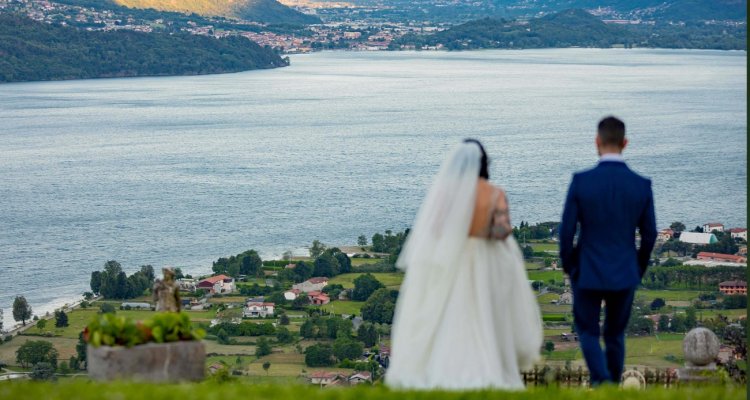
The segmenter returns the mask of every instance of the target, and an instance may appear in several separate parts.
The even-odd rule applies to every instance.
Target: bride
[[[508,205],[503,191],[489,183],[488,158],[481,144],[474,139],[467,139],[452,151],[442,165],[420,209],[397,263],[406,273],[396,308],[392,336],[392,353],[385,383],[394,388],[411,389],[478,389],[482,388],[521,389],[525,388],[519,370],[530,368],[539,356],[543,334],[539,309],[528,281],[521,251],[511,233]]]

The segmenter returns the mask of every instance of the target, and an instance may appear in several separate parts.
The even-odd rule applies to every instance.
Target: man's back
[[[618,290],[636,287],[647,265],[656,236],[656,232],[651,182],[630,170],[623,161],[602,161],[595,168],[575,174],[569,191],[560,231],[561,253],[564,267],[578,287],[586,289]],[[580,234],[576,247],[572,245],[577,223],[580,223]],[[637,228],[640,232],[642,240],[641,249],[637,251],[635,233]]]

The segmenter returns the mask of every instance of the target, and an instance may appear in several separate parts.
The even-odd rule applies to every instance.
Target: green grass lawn
[[[661,334],[656,336],[636,337],[628,337],[626,340],[626,358],[625,363],[629,366],[633,365],[655,367],[677,367],[681,364],[665,360],[666,355],[671,355],[681,358],[683,353],[682,348],[683,334]]]
[[[24,381],[6,383],[0,381],[0,399],[43,399],[48,400],[71,399],[104,399],[133,400],[149,399],[156,400],[227,399],[249,399],[362,400],[408,399],[413,400],[459,400],[487,399],[532,400],[552,399],[559,400],[644,400],[737,400],[746,398],[745,388],[737,386],[685,387],[665,389],[661,388],[651,388],[644,392],[607,387],[595,390],[554,388],[532,388],[526,391],[515,392],[499,391],[477,391],[455,392],[433,391],[392,391],[383,386],[364,386],[322,389],[312,385],[295,385],[292,379],[277,380],[277,384],[260,384],[243,378],[237,381],[223,384],[209,382],[186,384],[152,384],[121,382],[107,383],[93,383],[82,380],[68,380],[57,383],[39,383]],[[272,363],[269,373],[275,368]]]
[[[319,307],[321,308],[335,314],[361,315],[361,308],[365,302],[357,301],[334,301],[327,304]]]
[[[661,298],[667,301],[691,301],[698,298],[704,292],[693,290],[655,290],[639,289],[636,293],[636,297],[645,299],[647,301],[652,301],[656,298]]]
[[[731,310],[697,310],[697,315],[698,319],[710,319],[715,317],[720,314],[727,317],[731,320],[736,320],[743,317],[747,317],[747,309],[733,309]]]
[[[370,258],[352,258],[350,259],[353,267],[354,265],[355,267],[364,265],[373,264],[377,263],[377,262],[381,261],[380,259]]]
[[[387,287],[397,289],[401,284],[404,278],[404,273],[398,272],[394,272],[392,273],[372,273],[375,278]],[[364,273],[349,273],[339,275],[330,280],[328,284],[340,284],[346,288],[353,288],[354,285],[353,281]]]
[[[530,244],[534,250],[538,252],[542,251],[547,252],[552,252],[556,253],[559,252],[559,247],[557,243],[530,243]]]
[[[555,271],[548,271],[528,270],[527,272],[529,281],[530,280],[547,282],[551,279],[553,279],[557,282],[563,282],[564,278],[563,277],[563,273],[561,270]]]

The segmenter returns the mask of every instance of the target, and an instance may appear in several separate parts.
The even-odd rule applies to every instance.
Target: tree
[[[375,291],[367,300],[361,309],[363,319],[371,322],[384,323],[388,324],[392,323],[396,300],[398,292],[383,288]]]
[[[41,319],[36,323],[36,327],[41,331],[45,329],[47,321],[45,319]]]
[[[371,243],[372,243],[371,250],[375,252],[385,252],[385,239],[383,235],[379,233],[377,233],[372,236]]]
[[[723,309],[741,309],[747,307],[747,295],[730,295],[729,296],[725,296],[722,302]]]
[[[316,239],[312,243],[311,248],[310,246],[309,253],[311,258],[316,258],[320,256],[325,251],[326,247],[323,243]]]
[[[359,301],[365,301],[377,290],[385,287],[382,283],[375,278],[371,273],[367,273],[354,279],[354,288],[352,292],[352,300]]]
[[[217,339],[217,343],[222,344],[229,344],[230,341],[229,336],[226,331],[222,328],[223,329],[220,329],[216,335]]]
[[[241,262],[239,273],[244,275],[251,276],[258,276],[263,274],[262,260],[256,250],[250,250],[245,252]]]
[[[76,345],[77,360],[77,364],[80,368],[84,367],[87,361],[87,344],[84,340],[83,336],[83,332],[79,332],[79,339]]]
[[[256,342],[256,350],[255,354],[257,358],[267,355],[271,354],[272,350],[271,344],[269,340],[261,336]]]
[[[110,313],[115,314],[116,310],[114,306],[110,303],[103,303],[100,305],[100,309],[99,313],[101,314],[105,314]]]
[[[51,342],[41,340],[39,341],[28,341],[21,345],[16,351],[16,361],[24,368],[43,362],[49,363],[54,370],[57,366],[58,353]]]
[[[152,285],[155,279],[155,274],[153,266],[149,265],[142,265],[139,272],[146,278],[149,283],[149,285]]]
[[[361,356],[363,352],[363,345],[361,342],[353,340],[347,337],[339,337],[334,342],[333,349],[333,353],[338,360],[342,361],[346,359],[355,360]]]
[[[525,245],[527,246],[523,246],[522,250],[524,259],[531,259],[533,256],[533,252],[534,254],[533,248],[529,245]]]
[[[669,323],[670,323],[668,315],[663,314],[659,316],[658,326],[658,330],[661,332],[665,332],[669,331]]]
[[[657,310],[665,306],[666,304],[663,298],[656,298],[651,302],[650,306],[651,310]]]
[[[686,330],[686,319],[684,315],[680,314],[675,314],[672,319],[671,324],[671,331],[676,332],[685,332]]]
[[[25,326],[27,320],[31,319],[32,315],[32,308],[28,303],[24,296],[17,296],[14,300],[12,313],[15,321],[21,321],[24,326]]]
[[[175,279],[181,279],[185,278],[185,276],[181,268],[180,267],[176,267],[174,270],[175,275]]]
[[[60,311],[55,311],[55,326],[59,328],[66,327],[69,325],[68,321],[68,317],[66,313],[62,310],[58,310]]]
[[[309,367],[326,367],[334,364],[333,351],[330,345],[324,344],[316,344],[305,348],[305,364]]]
[[[323,253],[316,258],[314,262],[314,270],[313,275],[317,276],[326,277],[333,277],[339,274],[339,267],[337,259],[333,257],[330,253]]]
[[[51,381],[55,380],[55,367],[53,367],[51,363],[47,362],[39,362],[35,364],[34,363],[31,374],[29,376],[32,380],[37,381],[43,381],[47,380]]]
[[[101,287],[102,283],[102,272],[100,271],[93,271],[91,274],[90,282],[90,286],[93,293],[95,294],[99,294],[100,292]]]
[[[276,330],[276,337],[279,343],[284,344],[290,343],[294,340],[293,336],[288,329],[282,326],[279,326]]]
[[[286,313],[282,314],[281,314],[279,318],[279,324],[283,326],[284,325],[289,325],[290,321],[290,320]]]
[[[555,350],[555,346],[554,342],[550,341],[546,341],[544,347],[544,348],[548,355],[552,355],[550,354]]]
[[[267,361],[263,363],[262,366],[264,370],[267,374],[268,375],[271,364],[269,361]]]
[[[690,307],[686,308],[685,326],[688,331],[696,327],[698,324],[695,307]]]
[[[686,227],[682,222],[676,221],[671,224],[670,227],[674,232],[679,233],[685,230],[687,228]]]
[[[360,235],[357,242],[359,246],[363,247],[367,246],[368,241],[365,235]]]
[[[344,253],[339,251],[334,254],[334,256],[338,263],[339,268],[338,271],[339,274],[348,273],[352,271],[351,261],[349,257]]]
[[[370,347],[374,346],[377,342],[377,333],[375,328],[373,324],[367,323],[362,323],[357,330],[357,336],[358,340],[362,342],[366,347]]]

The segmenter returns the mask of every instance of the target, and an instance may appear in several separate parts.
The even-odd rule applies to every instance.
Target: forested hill
[[[211,37],[183,34],[142,33],[130,31],[90,32],[68,27],[39,23],[26,18],[13,15],[0,14],[0,82],[56,80],[113,77],[188,75],[223,73],[286,66],[287,62],[274,52],[242,37],[231,37],[217,40]]]
[[[695,23],[681,25],[663,24],[626,25],[606,24],[600,19],[583,10],[571,9],[526,21],[512,21],[488,18],[468,22],[432,35],[407,35],[392,44],[392,48],[413,45],[419,48],[423,46],[442,46],[451,50],[495,48],[608,47],[618,46],[631,47],[685,48],[704,49],[746,49],[746,33],[744,25],[732,27]]]
[[[229,16],[251,21],[276,24],[280,23],[293,24],[313,24],[321,22],[319,18],[299,12],[274,0],[195,0],[185,1],[163,0],[108,0],[119,5],[132,8],[146,9],[150,8],[165,11],[172,11],[193,13],[204,15]]]

